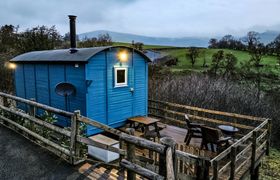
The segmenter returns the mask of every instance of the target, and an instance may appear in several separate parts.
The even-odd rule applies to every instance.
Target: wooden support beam
[[[159,170],[159,174],[165,177],[167,177],[167,175],[176,177],[175,174],[171,175],[169,174],[174,173],[176,173],[177,169],[177,168],[174,167],[177,165],[176,160],[176,150],[175,152],[176,143],[174,139],[170,137],[164,137],[160,139],[161,144],[165,146],[165,150],[164,153],[160,154],[159,157],[159,163],[160,165]],[[173,172],[170,170],[168,168],[167,160],[166,162],[167,153],[167,149],[170,148],[172,156],[168,158],[171,158],[173,163]],[[168,173],[168,169],[170,171]],[[170,169],[170,165],[169,167]]]
[[[260,163],[254,170],[253,174],[251,174],[251,180],[258,180],[259,178],[259,173]]]
[[[267,131],[268,129],[267,138],[266,150],[266,154],[268,157],[270,148],[271,136],[271,131],[272,123],[271,119],[268,119],[268,122],[267,127],[268,125]]]
[[[168,147],[167,151],[166,152],[166,162],[167,172],[166,179],[171,180],[175,180],[175,179],[176,175],[175,177],[176,166],[173,161],[173,154],[171,148],[172,147]]]
[[[253,174],[255,169],[256,154],[257,146],[257,131],[253,131],[252,141],[252,145],[251,160],[251,166],[250,170],[251,174]]]
[[[36,113],[36,106],[32,105],[29,105],[28,108],[28,114],[31,116],[35,117]],[[35,98],[31,98],[30,100],[34,102],[36,102]]]
[[[31,105],[29,105],[28,108],[28,114],[33,117],[37,116],[36,115],[36,112],[37,108],[35,106]],[[33,132],[35,130],[34,126],[34,122],[30,123],[30,125],[32,127],[30,127]],[[35,98],[31,98],[30,100],[35,102],[36,101]]]
[[[231,147],[230,160],[231,158],[230,168],[231,166],[230,171],[230,180],[234,180],[235,176],[236,161],[236,155],[237,147],[233,146]]]
[[[218,170],[218,161],[214,160],[216,161],[213,161],[213,180],[218,180],[219,176],[217,175],[219,175]]]
[[[127,143],[127,160],[132,163],[134,164],[135,162],[135,145],[131,143]],[[127,179],[131,180],[135,180],[136,178],[136,176],[135,172],[129,169],[127,169]],[[134,135],[135,131],[133,128],[127,128],[126,130],[130,135]]]
[[[201,158],[197,161],[196,168],[196,180],[208,180],[210,179],[209,174],[210,162],[208,158],[200,157]]]
[[[3,99],[3,106],[8,107],[9,107],[9,105],[7,97],[2,97]]]
[[[71,117],[71,130],[70,145],[70,152],[71,156],[70,159],[71,159],[70,161],[73,165],[75,162],[76,146],[77,128],[77,124],[79,123],[77,120],[78,115],[77,117],[78,112],[74,113]]]
[[[75,110],[74,113],[76,117],[76,136],[75,138],[78,138],[76,137],[82,135],[81,134],[80,124],[81,124],[78,119],[79,115],[81,114],[80,110]],[[80,149],[81,143],[76,140],[78,139],[74,140],[76,141],[75,144],[75,157],[79,159],[76,159],[74,163],[75,164],[79,162],[77,161],[81,161],[80,160],[78,160],[82,158],[80,153]]]

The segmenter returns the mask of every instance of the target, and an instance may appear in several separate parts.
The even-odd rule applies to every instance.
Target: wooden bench
[[[89,155],[93,156],[94,157],[107,163],[117,159],[119,158],[119,154],[106,150],[93,146],[88,145],[88,151]],[[113,139],[108,137],[101,134],[99,134],[89,137],[91,139],[97,142],[105,145],[114,147],[119,148],[119,141]]]

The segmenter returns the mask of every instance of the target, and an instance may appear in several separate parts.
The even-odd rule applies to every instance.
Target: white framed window
[[[128,68],[124,67],[115,67],[114,70],[115,83],[115,87],[123,87],[128,85],[128,81],[127,83],[128,77],[128,71],[127,73]]]

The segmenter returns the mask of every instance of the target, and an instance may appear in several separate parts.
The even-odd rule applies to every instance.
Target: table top
[[[220,125],[217,127],[223,131],[231,132],[235,133],[233,132],[238,132],[239,130],[239,129],[233,126],[227,125]]]
[[[129,121],[131,121],[139,123],[146,125],[150,125],[160,121],[160,120],[154,118],[143,116],[138,116],[140,117],[136,117],[128,118]]]
[[[113,139],[108,137],[101,134],[97,134],[99,135],[95,135],[90,137],[89,138],[95,141],[109,146],[119,143],[119,141]]]

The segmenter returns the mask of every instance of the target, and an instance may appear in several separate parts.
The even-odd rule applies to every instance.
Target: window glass
[[[125,67],[115,67],[115,87],[120,87],[127,86],[127,78],[128,80],[127,76],[128,72],[127,74],[127,68]]]
[[[122,70],[117,70],[117,83],[125,83],[125,70],[124,69]]]

